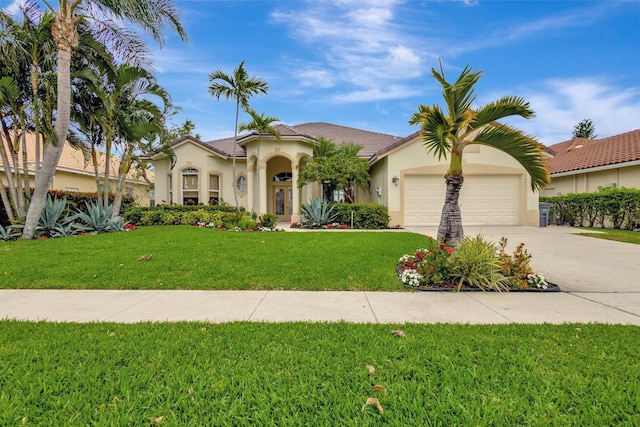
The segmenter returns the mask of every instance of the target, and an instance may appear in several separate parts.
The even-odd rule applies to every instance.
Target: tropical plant
[[[595,128],[591,119],[584,119],[575,126],[572,134],[572,138],[577,138],[594,139],[598,137],[595,134]]]
[[[6,227],[6,228],[1,225],[0,226],[0,240],[6,241],[13,240],[19,237],[21,233],[20,232],[20,228],[16,229],[14,226],[10,225]]]
[[[232,173],[234,181],[234,194],[236,209],[239,207],[237,189],[235,184],[236,174],[236,149],[238,133],[238,123],[240,106],[246,112],[250,109],[249,102],[250,97],[256,94],[266,94],[269,88],[268,83],[264,80],[255,76],[250,77],[244,68],[244,61],[242,61],[238,67],[234,70],[232,75],[228,75],[219,69],[215,70],[209,77],[210,82],[209,91],[212,96],[219,100],[221,96],[235,101],[236,105],[234,132],[234,140],[232,162]]]
[[[508,125],[496,121],[514,115],[526,118],[534,117],[534,112],[522,97],[506,96],[479,108],[472,109],[475,98],[474,87],[482,75],[481,71],[472,71],[467,65],[453,85],[446,81],[441,64],[439,72],[432,68],[433,77],[441,84],[447,111],[446,115],[438,105],[429,106],[420,105],[410,120],[410,124],[419,125],[421,129],[421,137],[428,153],[432,153],[439,159],[450,157],[448,169],[445,176],[446,186],[446,195],[437,236],[439,242],[446,242],[455,248],[463,237],[462,219],[458,201],[464,179],[462,165],[463,152],[467,146],[477,144],[488,146],[507,153],[522,165],[529,175],[531,188],[535,191],[549,182],[549,172],[543,156],[543,146],[532,137]]]
[[[337,214],[333,213],[334,207],[328,203],[323,202],[319,197],[315,197],[307,204],[303,204],[301,207],[301,212],[305,225],[314,226],[322,226],[333,222]]]
[[[121,217],[110,218],[113,211],[113,205],[110,205],[105,208],[97,199],[95,202],[85,202],[86,208],[86,212],[77,212],[72,218],[81,220],[84,224],[82,226],[82,230],[95,234],[105,233],[117,230],[119,224],[121,224],[120,229],[125,225]]]
[[[281,134],[271,125],[274,123],[280,121],[280,119],[274,116],[269,116],[265,117],[265,113],[258,114],[253,108],[248,108],[247,113],[251,116],[252,121],[240,124],[238,129],[240,132],[245,131],[255,131],[258,136],[257,158],[256,162],[260,162],[260,148],[262,135],[273,135],[279,143],[281,140]],[[255,186],[252,211],[259,211],[260,209],[256,207],[256,200],[257,196],[260,192],[260,180],[258,179]]]
[[[164,29],[168,26],[179,34],[182,39],[186,40],[186,34],[179,20],[179,14],[172,0],[157,1],[153,0],[141,0],[133,2],[122,0],[107,1],[103,0],[59,0],[57,10],[52,10],[54,17],[52,33],[57,50],[57,100],[55,126],[55,134],[51,142],[45,145],[40,172],[36,177],[34,193],[27,215],[23,235],[27,239],[33,238],[38,220],[46,202],[46,195],[60,158],[69,129],[71,105],[71,63],[72,53],[79,43],[78,28],[81,15],[87,17],[100,17],[92,20],[94,33],[108,40],[110,46],[116,47],[126,56],[144,58],[143,42],[129,31],[115,25],[114,22],[127,22],[139,25],[156,41],[162,44],[164,40]]]
[[[38,225],[36,229],[36,235],[43,235],[52,236],[56,228],[57,227],[72,222],[73,218],[65,215],[65,211],[67,211],[67,199],[62,199],[52,198],[48,194],[47,201],[39,219]]]
[[[57,238],[58,237],[69,237],[77,234],[83,230],[83,226],[78,226],[75,222],[70,222],[66,224],[57,224],[51,231],[51,237]]]
[[[458,284],[458,289],[465,286],[482,289],[483,291],[492,290],[501,291],[509,289],[509,280],[501,274],[501,264],[500,260],[496,255],[496,246],[493,242],[486,241],[482,236],[478,235],[472,238],[465,237],[456,250],[451,256],[450,267],[450,277],[454,282]]]
[[[337,189],[342,190],[346,203],[354,203],[356,187],[366,188],[370,179],[369,168],[367,161],[358,157],[358,153],[363,146],[349,142],[337,145],[327,138],[321,137],[316,140],[313,157],[301,170],[298,181],[298,187],[314,182],[322,183],[325,201],[333,201],[333,192]]]

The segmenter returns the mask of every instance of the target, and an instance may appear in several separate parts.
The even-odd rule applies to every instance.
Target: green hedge
[[[67,198],[67,207],[71,212],[76,211],[80,211],[87,213],[85,201],[95,201],[97,197],[96,193],[86,192],[71,192],[59,190],[52,190],[48,193],[53,197],[60,199]],[[123,194],[120,215],[124,212],[130,209],[137,204],[132,196]],[[0,201],[0,223],[4,226],[9,225],[9,221],[3,204]],[[113,203],[113,194],[110,194],[110,202]],[[7,194],[9,191],[8,186],[6,188]]]
[[[136,225],[148,226],[153,225],[194,225],[198,224],[218,228],[247,230],[248,229],[258,229],[262,227],[273,228],[277,222],[277,217],[272,214],[265,214],[260,218],[254,213],[249,213],[244,209],[236,210],[233,206],[223,205],[205,205],[189,206],[175,205],[167,206],[163,205],[154,207],[135,207],[128,210],[124,216],[125,220]]]
[[[640,190],[636,189],[622,188],[602,188],[594,193],[587,193],[569,194],[551,197],[541,197],[539,201],[551,203],[551,218],[555,218],[556,224],[562,225],[594,227],[599,226],[603,228],[610,226],[615,229],[637,229],[640,225]]]
[[[152,207],[133,207],[127,210],[124,215],[125,220],[137,225],[164,225],[181,224],[184,214],[198,211],[202,211],[211,214],[217,212],[225,212],[232,213],[236,212],[236,208],[228,205],[197,205],[193,206],[175,205],[159,205]],[[197,222],[210,222],[208,221],[195,221],[189,224]]]
[[[333,212],[337,214],[335,222],[351,226],[352,211],[353,213],[353,227],[359,229],[383,229],[388,228],[390,219],[387,207],[379,204],[371,203],[356,203],[354,204],[342,203],[333,204],[334,208]]]

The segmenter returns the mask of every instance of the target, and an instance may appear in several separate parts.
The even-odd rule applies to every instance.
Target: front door
[[[290,219],[292,212],[292,187],[278,186],[274,186],[274,212],[279,218],[284,219]]]

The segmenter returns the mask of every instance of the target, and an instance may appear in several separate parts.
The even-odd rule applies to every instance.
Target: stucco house
[[[65,142],[62,154],[50,186],[50,190],[63,190],[69,192],[87,192],[92,193],[97,191],[93,167],[92,163],[86,159],[83,152],[72,147],[69,143]],[[133,171],[129,171],[125,183],[125,192],[133,197],[137,204],[144,206],[149,206],[151,201],[151,185]],[[30,186],[34,187],[35,153],[35,134],[26,134],[27,160],[30,179]],[[118,168],[120,159],[116,157],[110,157],[110,166],[112,173],[110,179],[111,189],[115,188]],[[106,158],[104,152],[98,152],[98,159],[99,168],[103,171]],[[0,160],[0,183],[6,186],[5,170]],[[147,171],[147,179],[153,183],[154,177],[154,171]],[[13,170],[13,164],[9,157],[10,167]],[[20,163],[19,167],[23,170],[24,166]],[[22,154],[18,160],[22,162]]]
[[[591,139],[577,138],[565,141],[548,147],[549,152],[554,156],[549,160],[549,166],[551,177],[551,183],[543,190],[542,195],[547,196],[552,196],[570,193],[596,192],[600,187],[615,187],[640,188],[640,129],[600,139]]]
[[[206,142],[201,141],[191,136],[184,136],[170,144],[175,152],[175,165],[172,169],[170,159],[164,154],[151,155],[150,160],[154,163],[156,204],[204,204],[224,202],[234,204],[233,186],[237,186],[239,205],[259,213],[274,213],[283,220],[300,221],[300,205],[322,194],[321,182],[297,188],[298,173],[312,157],[314,141],[319,137],[331,138],[336,144],[351,142],[362,145],[359,156],[369,162],[371,176],[370,186],[357,189],[356,202],[379,203],[388,207],[392,225],[415,226],[433,226],[439,223],[445,192],[444,176],[448,163],[427,154],[417,132],[406,137],[378,133],[333,124],[313,122],[290,126],[283,124],[274,125],[281,135],[281,142],[269,135],[262,135],[258,159],[258,135],[254,133],[241,135],[236,146],[236,177],[232,178],[233,137]],[[529,176],[519,163],[500,151],[485,146],[471,146],[466,149],[464,160],[465,181],[459,201],[464,225],[521,225],[538,226],[538,193],[531,190]]]
[[[171,144],[175,154],[175,166],[171,169],[171,161],[164,153],[149,156],[154,165],[156,204],[204,204],[224,202],[234,204],[233,186],[237,186],[239,204],[248,210],[260,213],[275,213],[281,220],[300,221],[300,206],[322,193],[321,182],[297,188],[298,173],[312,157],[314,140],[320,136],[333,140],[336,144],[351,142],[364,146],[358,154],[370,164],[371,179],[368,188],[357,188],[356,201],[378,203],[388,207],[392,225],[415,226],[433,226],[439,223],[445,192],[444,175],[448,166],[445,160],[441,161],[425,152],[418,132],[406,137],[401,137],[326,123],[312,122],[292,126],[281,124],[273,126],[282,134],[280,143],[272,135],[262,135],[259,151],[257,133],[251,133],[239,136],[236,148],[236,176],[232,176],[233,137],[206,142],[201,141],[191,136],[183,136]],[[520,225],[539,226],[538,193],[531,190],[529,176],[519,163],[500,151],[485,146],[470,146],[465,151],[464,163],[465,181],[460,200],[464,225]]]

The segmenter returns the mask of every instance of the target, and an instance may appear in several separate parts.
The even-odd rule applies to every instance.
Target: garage
[[[463,225],[473,226],[482,225],[523,225],[521,181],[521,175],[466,175],[459,201],[462,215]],[[409,226],[435,226],[439,224],[446,190],[443,176],[425,175],[405,175],[404,184],[404,225]]]

